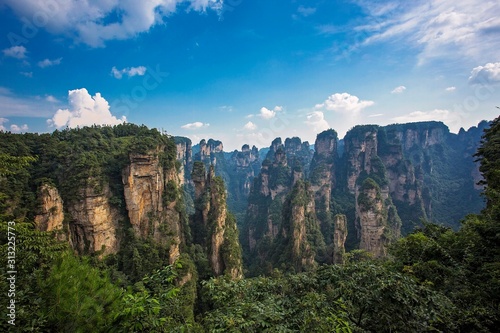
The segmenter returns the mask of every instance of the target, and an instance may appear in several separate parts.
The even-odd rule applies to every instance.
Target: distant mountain
[[[483,131],[490,123],[483,121],[478,126],[452,134],[442,122],[428,122],[379,126],[371,125],[355,126],[341,141],[333,129],[319,133],[313,146],[297,137],[273,140],[269,148],[261,149],[248,145],[232,152],[225,152],[221,141],[212,139],[204,140],[194,146],[189,138],[164,136],[156,131],[130,124],[111,127],[97,127],[60,131],[42,135],[1,133],[0,153],[16,156],[37,156],[36,162],[26,174],[1,179],[3,191],[0,201],[3,216],[33,219],[40,230],[58,230],[58,238],[68,241],[78,253],[95,255],[121,254],[120,265],[130,265],[125,259],[126,244],[135,241],[145,241],[160,247],[161,258],[150,262],[173,262],[183,253],[189,253],[203,276],[226,274],[237,277],[242,275],[241,260],[227,255],[228,248],[239,249],[241,244],[244,267],[250,275],[270,273],[276,267],[290,272],[312,269],[319,263],[341,262],[345,251],[361,248],[376,257],[385,256],[390,243],[418,227],[426,220],[457,228],[465,214],[478,212],[484,207],[480,184],[481,176],[473,156],[479,145]],[[142,256],[151,255],[146,249]]]

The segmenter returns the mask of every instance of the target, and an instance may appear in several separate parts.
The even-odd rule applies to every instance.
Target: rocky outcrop
[[[48,184],[44,184],[39,188],[38,195],[40,205],[38,213],[34,219],[36,228],[41,231],[63,231],[63,226],[64,215],[63,206],[63,201],[57,189],[52,185]]]
[[[337,133],[331,129],[318,134],[315,143],[315,152],[311,164],[310,179],[311,185],[311,189],[315,194],[316,213],[321,225],[321,229],[327,241],[331,240],[332,228],[331,203],[332,191],[336,184],[335,163],[338,159],[337,152]]]
[[[71,240],[74,248],[81,254],[97,253],[104,255],[115,253],[119,250],[119,240],[117,235],[117,231],[119,227],[119,222],[122,218],[118,210],[110,204],[111,192],[107,183],[102,183],[95,179],[88,179],[86,188],[77,189],[80,199],[68,203],[67,208],[69,215],[69,225]]]
[[[360,249],[365,250],[371,253],[376,257],[381,257],[386,255],[386,241],[383,236],[386,226],[387,212],[381,193],[379,186],[372,180],[368,178],[364,182],[357,195],[356,208],[358,223],[357,223],[360,242],[359,247]]]
[[[222,178],[216,177],[213,166],[209,169],[208,175],[205,171],[205,168],[202,162],[194,162],[192,178],[195,186],[195,205],[196,213],[194,217],[194,229],[196,229],[195,242],[203,246],[207,253],[207,257],[214,276],[227,275],[234,279],[243,277],[242,266],[241,251],[238,239],[238,233],[235,219],[227,212],[226,195],[226,190]]]
[[[377,136],[378,126],[370,125],[364,125],[362,126],[356,126],[347,133],[344,140],[345,146],[345,151],[347,166],[347,188],[351,193],[355,193],[356,189],[356,183],[362,172],[368,174],[372,172],[372,164],[377,156],[378,141]]]
[[[334,225],[333,248],[333,264],[344,264],[345,244],[347,237],[347,220],[346,216],[341,214],[334,215]]]
[[[150,238],[154,239],[157,243],[170,245],[170,261],[174,262],[180,253],[180,245],[182,241],[181,220],[180,212],[175,208],[179,197],[178,189],[180,186],[177,173],[175,168],[165,169],[159,160],[160,148],[148,154],[130,154],[130,163],[123,171],[124,195],[130,223],[134,229],[135,235],[143,239]]]
[[[274,258],[274,265],[278,267],[281,265],[291,266],[296,272],[313,269],[316,265],[315,257],[318,250],[324,250],[325,246],[319,228],[319,222],[316,217],[313,193],[311,192],[308,184],[301,180],[296,183],[292,191],[285,201],[283,214],[284,214],[279,234],[274,245],[274,249],[284,249],[285,253],[278,257]]]
[[[189,179],[190,173],[192,166],[192,143],[190,139],[183,137],[174,137],[175,142],[176,146],[176,159],[180,165],[178,172],[180,185],[184,185],[187,181]]]
[[[301,143],[301,139],[297,137],[289,138],[285,139],[284,150],[287,157],[288,164],[294,168],[294,170],[298,170],[304,173],[308,173],[310,168],[310,164],[313,156],[313,151],[307,141]]]
[[[281,143],[280,138],[274,140],[266,159],[262,162],[262,168],[260,174],[254,179],[254,183],[249,196],[249,203],[245,220],[245,228],[244,235],[248,237],[248,246],[252,250],[259,241],[266,237],[272,241],[277,235],[282,218],[282,206],[286,196],[294,182],[292,168],[289,167],[287,158],[284,147]]]
[[[244,144],[240,152],[235,149],[227,163],[229,167],[228,171],[231,183],[228,187],[228,190],[232,196],[232,200],[246,202],[250,191],[253,180],[260,170],[261,162],[258,149],[254,146],[250,149],[249,145]]]
[[[393,204],[387,192],[387,189],[381,189],[377,183],[371,178],[367,178],[363,182],[361,186],[357,187],[356,200],[357,227],[360,241],[359,248],[371,253],[376,257],[382,257],[386,255],[387,251],[387,245],[400,237],[401,221]]]
[[[223,145],[221,141],[210,139],[207,141],[204,139],[202,139],[199,144],[199,151],[195,154],[194,159],[196,161],[202,161],[207,168],[211,165],[216,166],[217,162],[218,153],[223,153]]]

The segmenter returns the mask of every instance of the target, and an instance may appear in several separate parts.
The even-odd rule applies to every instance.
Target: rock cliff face
[[[408,184],[404,187],[409,188],[408,195],[416,194],[415,206],[423,206],[425,213],[420,216],[436,222],[458,227],[458,222],[465,214],[481,210],[482,202],[479,196],[479,187],[474,185],[474,177],[477,166],[474,162],[473,155],[479,143],[482,130],[487,126],[487,122],[480,123],[478,127],[473,127],[467,131],[461,130],[458,135],[450,133],[448,128],[441,122],[422,122],[406,124],[385,126],[387,138],[390,143],[400,145],[405,159],[411,163],[413,171],[409,166],[406,171],[408,182],[413,177],[412,171],[416,179],[416,186]],[[403,228],[406,233],[419,223],[410,219],[410,214],[405,214],[408,207],[401,206],[399,202],[394,200],[400,214],[405,223]],[[455,202],[465,202],[466,204],[457,206]],[[412,222],[408,227],[407,219]]]
[[[283,211],[283,221],[280,227],[280,231],[274,245],[274,252],[282,251],[281,255],[273,257],[275,267],[286,266],[291,266],[292,269],[298,272],[313,269],[317,264],[315,257],[318,251],[324,251],[325,246],[319,228],[319,222],[316,217],[313,194],[310,190],[309,185],[300,179],[294,186],[292,191],[285,201]]]
[[[477,183],[481,178],[472,156],[478,146],[482,132],[488,122],[453,135],[444,124],[435,122],[383,126],[367,125],[354,127],[340,142],[332,129],[317,135],[314,150],[299,138],[275,139],[267,151],[244,145],[240,151],[224,154],[222,142],[210,139],[192,147],[190,139],[178,137],[174,141],[153,131],[146,133],[144,128],[130,128],[106,129],[106,136],[94,130],[92,144],[98,145],[107,139],[122,150],[110,159],[94,152],[78,155],[78,163],[60,159],[57,164],[79,173],[79,177],[67,177],[64,173],[44,174],[54,186],[43,185],[38,192],[39,211],[33,213],[39,230],[62,230],[58,234],[67,239],[79,253],[111,254],[120,251],[124,233],[122,229],[132,225],[135,237],[157,243],[168,249],[171,263],[191,244],[200,245],[214,275],[228,274],[233,277],[241,276],[241,261],[238,243],[231,240],[238,234],[234,218],[228,211],[235,211],[240,225],[247,263],[265,273],[289,260],[292,270],[304,270],[318,263],[341,263],[344,249],[363,248],[378,257],[385,255],[387,245],[401,233],[407,233],[419,225],[421,217],[455,227],[465,213],[479,211],[483,206]],[[186,215],[193,213],[198,225],[189,232]],[[179,205],[184,197],[191,210],[187,211]],[[68,140],[71,136],[58,135],[57,140]],[[148,140],[138,140],[136,135],[143,133]],[[220,176],[227,186],[227,193],[219,178],[214,175]],[[49,165],[50,157],[45,157],[44,165]],[[82,181],[77,185],[72,193],[72,184]],[[303,203],[296,203],[299,196]]]
[[[180,167],[178,171],[179,177],[180,185],[184,185],[190,177],[190,173],[192,166],[192,143],[190,139],[183,137],[175,137],[176,151],[176,160],[180,163]]]
[[[357,224],[360,242],[359,248],[367,251],[371,253],[376,257],[381,257],[386,255],[386,250],[387,240],[384,236],[387,225],[387,208],[385,205],[379,185],[369,178],[363,182],[362,186],[358,190],[356,204],[357,220]]]
[[[254,183],[249,196],[249,203],[246,217],[245,218],[244,243],[252,252],[255,247],[262,239],[266,238],[265,242],[272,241],[278,233],[282,217],[281,213],[282,207],[286,194],[290,191],[293,181],[292,170],[288,165],[287,157],[280,138],[273,140],[271,147],[266,159],[263,162],[260,174],[254,179]]]
[[[400,140],[399,135],[392,130],[377,126],[367,125],[369,126],[356,126],[345,136],[345,162],[347,166],[347,189],[355,194],[357,228],[360,248],[367,249],[377,256],[383,255],[382,247],[386,246],[390,240],[401,233],[401,224],[398,219],[401,213],[406,222],[405,231],[413,229],[419,222],[420,218],[426,218],[422,196],[422,174],[419,166],[416,171],[411,161],[406,159]],[[361,209],[358,204],[360,195],[369,197],[369,193],[364,193],[359,188],[368,177],[376,183],[383,200],[379,203],[373,201],[373,208],[377,208],[378,203],[383,206],[369,211]],[[386,234],[390,233],[392,237],[375,236],[375,226],[380,225],[380,232],[382,232],[381,217],[393,227],[386,230]],[[429,144],[435,143],[436,138],[427,136],[424,143]],[[368,231],[374,235],[368,243],[368,238],[363,238]],[[394,220],[387,221],[389,210]],[[413,145],[414,136],[407,144]],[[381,215],[382,211],[387,212]]]
[[[195,213],[193,224],[197,234],[194,241],[203,246],[207,252],[207,257],[214,276],[227,275],[233,278],[241,278],[243,274],[242,269],[241,250],[238,240],[238,234],[234,218],[228,214],[226,202],[226,191],[222,178],[215,176],[214,168],[211,166],[207,175],[204,166],[202,162],[194,162],[192,178],[195,185],[195,203],[196,215]]]
[[[315,152],[311,164],[310,178],[311,185],[311,189],[315,194],[316,213],[321,225],[321,230],[327,242],[331,241],[332,227],[331,196],[336,184],[336,163],[338,163],[337,146],[337,133],[333,130],[328,130],[318,134],[315,144]]]
[[[228,192],[228,206],[231,210],[239,219],[243,220],[252,184],[255,177],[260,171],[262,162],[260,158],[258,149],[254,146],[251,149],[249,145],[243,145],[241,151],[236,150],[225,156],[229,158],[225,162],[226,168],[225,172],[226,176],[225,180]],[[221,175],[225,175],[223,171]]]
[[[119,227],[119,221],[122,218],[116,208],[110,204],[111,192],[107,183],[101,184],[94,179],[88,179],[86,188],[77,189],[80,199],[74,201],[68,202],[66,207],[69,217],[69,224],[71,243],[75,249],[81,254],[98,253],[102,255],[112,254],[117,252],[119,248],[119,239],[117,235],[117,231]]]
[[[147,154],[130,154],[130,163],[123,171],[124,195],[129,219],[136,236],[145,239],[149,237],[162,244],[170,244],[170,261],[174,262],[180,253],[179,247],[182,241],[180,214],[176,209],[178,197],[177,189],[180,184],[177,173],[175,169],[164,169],[159,160],[161,149]]]
[[[217,164],[218,154],[223,153],[223,145],[221,141],[210,139],[207,141],[204,139],[202,139],[199,144],[199,151],[196,152],[194,158],[195,161],[202,161],[207,168],[211,165],[216,166]]]
[[[43,231],[63,231],[63,225],[64,216],[63,207],[63,202],[57,189],[53,185],[43,184],[40,188],[38,193],[40,202],[39,211],[34,220],[38,230]]]
[[[345,215],[338,214],[334,216],[334,225],[333,248],[333,264],[344,264],[345,244],[347,237],[347,219]]]

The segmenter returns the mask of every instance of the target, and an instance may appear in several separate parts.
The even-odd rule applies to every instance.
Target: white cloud
[[[316,26],[316,30],[317,30],[319,34],[324,35],[331,35],[340,33],[342,31],[340,27],[332,24],[328,24],[326,25],[322,25]]]
[[[20,72],[20,74],[26,77],[31,78],[33,77],[33,72]]]
[[[491,83],[500,82],[500,62],[495,63],[488,63],[483,66],[478,66],[473,69],[469,78],[469,82],[473,84],[486,84]]]
[[[17,96],[9,89],[4,87],[0,87],[0,117],[47,117],[53,114],[53,104],[37,96],[31,97],[30,96],[24,97]]]
[[[51,60],[49,59],[45,59],[42,61],[38,62],[38,66],[42,68],[44,68],[52,66],[58,65],[61,63],[62,57],[59,58]]]
[[[138,1],[123,1],[113,0],[91,1],[69,0],[62,1],[40,0],[3,0],[20,18],[42,17],[48,21],[45,27],[50,33],[62,34],[93,47],[101,47],[109,40],[121,40],[131,38],[140,33],[146,32],[155,25],[163,23],[163,19],[177,10],[177,5],[182,3],[189,4],[189,9],[201,12],[211,9],[220,12],[223,4],[223,0],[160,0]]]
[[[128,67],[121,70],[119,70],[115,67],[112,68],[111,73],[116,79],[120,79],[124,76],[122,75],[126,75],[129,77],[138,76],[142,76],[144,75],[146,71],[146,67],[142,66],[137,66],[139,67]]]
[[[234,107],[229,105],[225,105],[218,107],[218,110],[224,112],[232,112],[234,111]]]
[[[264,119],[271,119],[275,117],[277,113],[283,111],[283,107],[281,106],[275,106],[273,110],[271,110],[265,107],[262,107],[260,110],[259,116]]]
[[[29,129],[27,124],[22,124],[24,125],[19,126],[15,124],[12,124],[10,127],[11,132],[15,133],[19,133],[28,131],[28,129]]]
[[[479,6],[477,1],[467,0],[442,0],[440,1],[409,1],[391,2],[392,6],[387,7],[387,3],[380,3],[369,1],[356,1],[370,14],[367,18],[368,24],[359,27],[355,30],[365,32],[367,36],[364,43],[372,43],[381,41],[402,42],[409,46],[418,49],[420,65],[431,59],[447,59],[451,58],[460,59],[469,58],[480,60],[490,59],[497,57],[498,41],[500,26],[500,2],[496,0],[482,0]]]
[[[194,130],[202,128],[205,128],[210,126],[210,124],[206,123],[199,122],[195,122],[193,123],[189,123],[182,126],[181,127],[181,128],[189,130]]]
[[[457,89],[456,88],[455,86],[449,86],[451,87],[447,87],[445,90],[448,92],[453,92]]]
[[[449,110],[436,109],[431,111],[415,111],[408,114],[392,118],[393,121],[399,123],[404,123],[426,121],[441,121],[448,125],[452,131],[456,131],[462,126],[463,122],[462,116],[458,113],[449,111]]]
[[[306,115],[306,119],[308,119],[304,122],[316,133],[318,133],[330,128],[329,124],[328,123],[325,119],[324,117],[324,113],[320,111],[315,111]]]
[[[365,108],[373,105],[375,103],[372,101],[365,101],[361,100],[356,96],[345,93],[336,93],[328,97],[328,98],[324,103],[315,105],[316,109],[321,109],[330,111],[343,112],[355,113],[359,112]]]
[[[46,101],[52,103],[56,103],[60,101],[58,100],[53,96],[51,95],[47,95],[45,99]]]
[[[0,116],[0,131],[7,131],[6,126],[5,128],[4,123],[8,122],[9,120],[5,118],[1,118]]]
[[[10,127],[10,131],[14,133],[18,133],[25,132],[28,130],[28,125],[26,124],[19,126],[15,124],[12,124]],[[0,118],[0,131],[8,131],[7,127],[4,126],[5,122],[6,123],[10,121],[6,118]]]
[[[257,129],[257,125],[250,121],[246,123],[243,128],[246,130],[252,131]]]
[[[383,116],[385,114],[379,113],[377,114],[372,114],[367,116],[370,117],[370,118]]]
[[[391,94],[399,94],[403,93],[406,89],[406,87],[404,86],[399,86],[395,88],[391,91]]]
[[[68,94],[69,109],[59,109],[51,119],[47,120],[48,124],[57,128],[66,127],[66,126],[71,128],[95,125],[115,125],[123,123],[127,120],[124,115],[120,120],[111,114],[108,102],[98,92],[92,97],[84,87],[83,89],[70,90]]]
[[[12,47],[5,49],[1,52],[3,52],[5,56],[10,57],[16,58],[18,59],[22,59],[26,57],[27,49],[23,46],[12,46]]]
[[[297,12],[301,15],[305,17],[312,15],[316,12],[316,8],[312,7],[306,7],[301,5],[301,6],[298,7]]]

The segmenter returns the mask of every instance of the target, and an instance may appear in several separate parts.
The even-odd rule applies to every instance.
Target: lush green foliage
[[[478,154],[486,184],[485,193],[488,205],[481,214],[467,216],[459,231],[428,224],[398,241],[391,249],[391,256],[385,261],[374,261],[363,251],[352,251],[346,255],[346,264],[323,266],[304,273],[285,275],[272,268],[288,262],[295,270],[302,270],[293,257],[278,258],[278,264],[262,259],[262,272],[272,272],[268,277],[230,280],[227,276],[213,279],[207,256],[207,243],[192,242],[187,225],[183,233],[187,242],[182,245],[180,258],[169,266],[168,244],[160,244],[152,239],[137,239],[124,222],[121,252],[102,261],[97,258],[77,257],[51,234],[35,230],[32,224],[24,222],[33,216],[36,204],[35,189],[41,183],[53,183],[62,188],[65,198],[78,199],[69,192],[88,177],[96,179],[94,186],[98,189],[104,179],[109,182],[116,197],[115,204],[123,209],[120,172],[127,163],[129,152],[143,153],[157,147],[158,139],[169,147],[171,139],[134,125],[122,125],[112,128],[70,130],[43,135],[3,136],[0,146],[0,256],[6,258],[8,250],[6,219],[28,217],[16,220],[16,327],[20,331],[43,332],[383,332],[495,332],[500,326],[500,167],[499,149],[500,127],[498,118],[486,133]],[[292,218],[293,207],[306,209],[310,201],[307,183],[299,181],[288,197],[274,206],[256,192],[252,200],[256,207],[265,202],[265,210],[258,211],[259,222],[266,226],[268,214],[277,214],[288,223]],[[236,266],[240,257],[235,217],[228,213],[221,256],[229,266]],[[316,216],[306,213],[304,217],[307,231],[307,241],[311,251],[317,254],[324,248]],[[348,218],[354,216],[354,196],[333,188],[332,213],[347,212]],[[0,304],[7,304],[6,266],[0,265]],[[167,185],[166,203],[180,200],[181,192],[173,182]],[[159,156],[166,169],[175,167],[172,149],[166,148]],[[214,178],[210,194],[220,193],[221,205],[225,187],[222,179]],[[270,240],[264,237],[254,253],[259,255],[274,248]],[[366,177],[361,190],[375,189],[378,193],[381,184]],[[455,161],[455,154],[429,150],[433,154],[446,154],[443,158]],[[418,150],[413,158],[428,162],[428,156]],[[10,326],[2,319],[0,329],[7,332]],[[293,233],[293,226],[282,225],[287,233]],[[434,160],[432,167],[440,169],[440,163]],[[210,195],[205,195],[200,200],[210,200]],[[282,244],[290,252],[289,242]],[[391,216],[390,202],[385,203]],[[4,305],[1,317],[6,318]]]
[[[319,282],[311,275],[300,274],[286,277],[280,276],[269,278],[257,278],[234,281],[221,278],[208,281],[203,283],[202,296],[206,312],[203,315],[203,323],[208,332],[337,332],[347,333],[352,331],[347,320],[347,315],[342,301],[330,298],[319,290]]]

